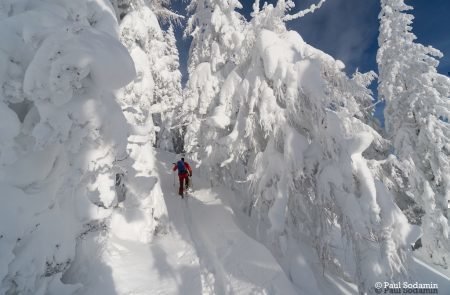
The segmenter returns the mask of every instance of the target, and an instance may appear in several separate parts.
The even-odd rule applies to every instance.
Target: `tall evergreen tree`
[[[394,151],[407,178],[404,188],[408,195],[414,199],[424,212],[421,222],[423,233],[422,239],[423,251],[431,262],[447,267],[449,263],[450,244],[447,205],[450,195],[450,126],[448,122],[450,111],[450,78],[437,73],[438,59],[443,54],[435,49],[415,42],[416,36],[411,32],[413,16],[407,12],[413,8],[405,4],[403,0],[381,0],[379,47],[377,59],[380,74],[378,91],[381,98],[386,101],[385,115],[386,131],[393,144]]]
[[[181,73],[179,69],[179,59],[173,30],[170,24],[168,33],[163,31],[157,18],[167,21],[167,13],[159,14],[163,8],[168,10],[169,1],[120,0],[117,4],[118,14],[122,16],[121,29],[122,40],[130,51],[137,65],[139,74],[134,84],[130,84],[122,97],[124,111],[129,119],[132,126],[139,126],[143,128],[135,128],[136,132],[140,129],[148,138],[149,142],[153,145],[170,151],[174,150],[174,141],[179,141],[180,134],[171,131],[174,108],[182,103],[181,78]]]
[[[220,129],[226,128],[228,121],[221,115],[226,107],[217,95],[226,77],[235,64],[239,64],[243,54],[238,51],[243,40],[244,18],[234,10],[242,5],[236,0],[193,0],[187,8],[190,14],[186,34],[192,37],[188,66],[189,72],[189,79],[185,96],[185,102],[183,108],[183,117],[186,125],[185,146],[186,151],[194,153],[198,159],[206,159],[210,151],[211,145]]]
[[[181,152],[183,146],[182,129],[178,126],[174,126],[174,120],[179,115],[183,100],[182,94],[181,75],[179,67],[179,53],[176,45],[176,41],[172,24],[164,34],[164,41],[162,44],[162,51],[158,61],[154,61],[156,66],[153,71],[155,74],[155,95],[158,101],[161,105],[160,114],[160,120],[157,147],[170,151],[174,151]]]

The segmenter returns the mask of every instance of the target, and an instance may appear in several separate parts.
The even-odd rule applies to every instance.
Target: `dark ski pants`
[[[185,186],[187,188],[189,185],[189,177],[188,173],[183,173],[185,174],[179,174],[179,185],[180,183],[179,190],[179,195],[183,195],[184,190]]]

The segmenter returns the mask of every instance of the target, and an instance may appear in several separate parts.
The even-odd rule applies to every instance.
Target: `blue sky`
[[[298,20],[288,22],[289,29],[296,30],[301,34],[305,41],[338,59],[342,60],[347,66],[347,72],[352,73],[357,67],[361,71],[376,70],[376,58],[378,27],[379,0],[328,0],[316,13],[308,15]],[[414,6],[412,13],[415,17],[413,28],[414,33],[418,36],[418,42],[435,47],[443,52],[444,56],[438,69],[441,73],[446,74],[450,71],[450,0],[408,0],[407,4]],[[176,29],[181,65],[185,82],[186,78],[186,63],[190,40],[181,38],[184,24]],[[240,0],[244,7],[241,12],[248,18],[251,11],[253,0]],[[313,3],[317,4],[318,0],[295,0],[296,9],[301,9]],[[185,15],[184,9],[186,5],[185,1],[173,0],[175,10],[181,14]],[[270,4],[276,0],[268,0]]]

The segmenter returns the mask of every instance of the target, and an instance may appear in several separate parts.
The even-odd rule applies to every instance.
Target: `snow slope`
[[[196,191],[186,199],[181,199],[176,193],[177,189],[173,184],[173,175],[170,169],[174,158],[173,153],[157,152],[155,175],[158,179],[156,185],[161,187],[167,208],[167,213],[150,244],[139,240],[137,235],[131,234],[127,236],[124,232],[133,230],[133,223],[137,221],[132,218],[111,222],[109,231],[98,231],[85,237],[78,250],[76,262],[65,275],[64,282],[73,284],[80,283],[85,286],[75,294],[298,294],[277,262],[266,248],[242,232],[234,221],[234,215],[230,208],[223,205],[216,192],[204,186],[194,178]],[[135,211],[134,218],[139,220],[139,214]],[[119,214],[122,208],[118,208],[115,214]]]
[[[291,265],[288,276],[266,247],[246,235],[239,225],[244,225],[246,221],[239,212],[235,212],[227,205],[233,197],[232,192],[222,188],[209,188],[206,181],[194,177],[194,192],[184,199],[179,198],[170,165],[176,157],[172,154],[151,149],[147,152],[154,158],[153,176],[155,180],[152,190],[162,192],[168,214],[162,217],[151,242],[139,238],[147,233],[144,228],[140,234],[134,230],[139,227],[144,209],[131,209],[132,213],[122,214],[128,209],[126,203],[116,210],[112,217],[109,230],[101,229],[88,234],[80,244],[75,261],[62,280],[67,283],[84,285],[76,294],[284,294],[357,294],[356,286],[326,273],[323,277],[320,264],[314,262],[315,255],[303,249],[291,249]],[[439,284],[439,294],[450,294],[449,278],[414,258],[411,281],[433,282]],[[117,218],[123,215],[128,218]]]

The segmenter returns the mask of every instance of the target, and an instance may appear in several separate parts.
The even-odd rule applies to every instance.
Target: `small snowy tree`
[[[405,4],[403,0],[381,0],[379,47],[377,58],[380,73],[379,82],[379,96],[386,101],[385,118],[387,135],[391,138],[394,151],[407,178],[404,188],[409,196],[423,209],[422,227],[423,233],[422,240],[423,250],[429,260],[448,268],[450,251],[449,228],[447,210],[450,188],[450,126],[448,122],[450,111],[450,79],[438,73],[436,69],[438,62],[436,58],[442,57],[442,53],[430,46],[426,47],[413,41],[417,38],[411,31],[413,16],[406,12],[413,8]]]
[[[134,65],[127,51],[118,40],[118,27],[114,11],[108,1],[3,1],[0,7],[0,37],[3,41],[0,45],[0,126],[0,197],[1,201],[0,214],[0,294],[71,294],[80,286],[65,284],[60,280],[75,258],[75,249],[81,236],[92,229],[101,228],[117,204],[117,199],[114,189],[116,169],[115,160],[125,155],[127,125],[113,92],[133,79],[135,74]]]

